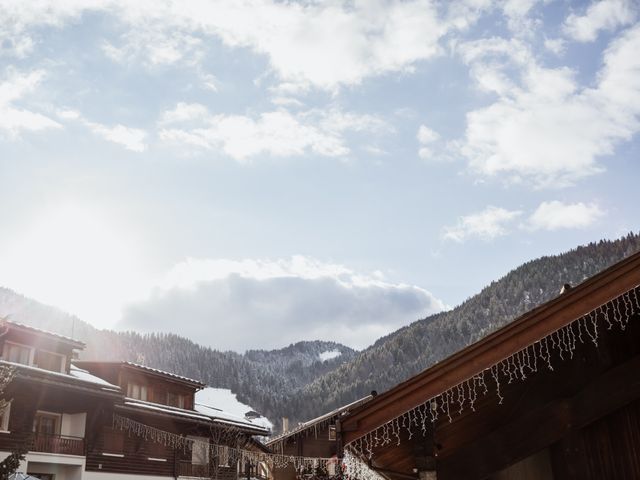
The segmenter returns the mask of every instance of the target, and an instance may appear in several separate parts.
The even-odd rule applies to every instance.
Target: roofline
[[[206,387],[206,384],[200,381],[162,370],[126,361],[105,361],[83,360],[73,360],[72,363],[77,366],[81,367],[89,365],[97,366],[100,365],[119,365],[126,368],[130,368],[136,370],[140,370],[160,377],[166,380],[169,380],[189,385],[194,387],[198,387],[198,390]]]
[[[115,386],[111,388],[90,382],[65,374],[49,371],[39,368],[0,360],[0,365],[9,366],[16,369],[15,375],[13,380],[33,382],[69,389],[82,391],[89,394],[111,397],[119,400],[123,398],[122,394],[119,387]],[[36,375],[28,375],[32,373]]]
[[[291,436],[295,435],[319,424],[334,417],[338,416],[342,413],[349,410],[351,408],[357,408],[365,404],[369,401],[374,398],[374,395],[368,395],[348,404],[333,410],[327,413],[315,418],[302,423],[295,427],[293,429],[271,438],[269,441],[265,442],[265,445],[270,446]]]
[[[176,418],[188,423],[193,423],[205,426],[214,426],[222,424],[235,427],[247,433],[264,436],[269,434],[268,430],[264,428],[253,424],[249,424],[211,417],[205,414],[200,413],[196,411],[185,411],[194,415],[193,417],[186,416],[177,411],[176,412],[168,411],[167,406],[159,404],[153,404],[149,402],[151,407],[159,407],[163,410],[148,409],[140,405],[143,401],[125,398],[125,402],[133,400],[136,403],[125,403],[120,405],[116,405],[116,409],[120,410],[124,410],[140,414],[164,417]],[[208,419],[201,419],[194,417],[197,416],[208,417]]]
[[[343,422],[346,444],[364,432],[369,432],[396,416],[398,410],[407,411],[422,403],[425,399],[437,395],[495,364],[624,293],[640,285],[640,251],[626,258],[593,276],[559,296],[531,310],[503,327],[381,394],[372,401],[352,412]],[[377,419],[371,419],[375,412]]]
[[[49,337],[58,341],[66,343],[70,345],[75,349],[83,349],[87,346],[84,342],[65,336],[59,334],[21,323],[12,321],[6,317],[4,318],[0,318],[0,324],[6,324],[11,327],[20,329],[43,336]]]

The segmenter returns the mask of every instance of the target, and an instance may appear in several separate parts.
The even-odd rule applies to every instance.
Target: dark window
[[[40,368],[56,372],[63,372],[63,356],[58,354],[51,353],[42,351],[36,351],[36,365]]]
[[[167,392],[167,405],[176,407],[181,408],[185,408],[185,396],[180,394],[178,394],[171,392]]]
[[[328,435],[328,439],[331,441],[335,441],[336,439],[336,426],[334,425],[329,425]]]
[[[58,415],[39,412],[37,412],[34,421],[34,432],[39,434],[50,435],[55,435],[59,434],[60,428],[60,418]]]
[[[19,345],[8,342],[4,344],[3,358],[8,361],[25,365],[30,365],[30,358],[31,348],[29,347]]]

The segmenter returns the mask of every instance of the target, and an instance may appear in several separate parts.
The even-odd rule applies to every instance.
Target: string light
[[[475,405],[478,395],[477,388],[482,388],[482,395],[488,395],[489,388],[485,380],[485,373],[489,374],[493,381],[499,405],[503,403],[504,398],[501,388],[501,378],[509,384],[518,379],[524,381],[527,377],[526,373],[534,373],[538,371],[538,358],[544,363],[550,371],[554,371],[552,358],[556,356],[562,361],[568,358],[572,359],[578,343],[585,344],[590,340],[597,348],[599,335],[599,320],[606,322],[606,327],[609,331],[616,323],[622,331],[633,316],[640,314],[640,285],[617,297],[518,351],[506,358],[427,400],[423,403],[392,419],[378,428],[351,442],[345,448],[351,448],[349,455],[351,466],[346,469],[352,472],[350,479],[380,479],[380,476],[357,459],[357,455],[365,455],[369,460],[373,458],[374,448],[389,444],[393,435],[400,446],[400,429],[408,431],[408,440],[415,436],[414,427],[422,431],[423,436],[427,436],[426,423],[429,419],[433,425],[438,419],[438,410],[452,422],[451,405],[461,416],[467,403],[471,411],[475,411]],[[367,476],[364,467],[376,476]]]
[[[117,414],[113,414],[113,427],[120,430],[152,442],[161,444],[176,450],[191,451],[196,448],[210,452],[211,458],[216,458],[219,464],[224,465],[230,462],[243,464],[248,462],[254,465],[264,463],[273,468],[285,468],[292,465],[297,471],[311,472],[315,473],[320,470],[326,471],[330,464],[335,464],[335,458],[307,457],[251,451],[227,445],[223,445],[186,437],[181,435],[159,429]],[[239,431],[232,428],[223,428],[228,436],[239,441]]]

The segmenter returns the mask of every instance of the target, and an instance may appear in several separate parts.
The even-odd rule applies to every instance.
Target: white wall
[[[61,424],[61,435],[68,436],[79,437],[84,438],[85,434],[86,417],[86,413],[82,413],[74,414],[63,414]]]

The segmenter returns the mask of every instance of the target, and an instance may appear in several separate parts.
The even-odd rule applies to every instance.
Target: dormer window
[[[26,346],[13,343],[7,341],[4,345],[3,355],[3,359],[7,361],[21,364],[26,365],[32,365],[33,361],[32,354],[33,356],[33,348]]]
[[[60,354],[38,350],[35,356],[35,362],[37,367],[51,371],[65,373],[66,365],[66,360],[65,356]]]
[[[180,408],[185,408],[185,395],[178,394],[171,392],[167,392],[167,405]]]
[[[136,383],[129,382],[127,386],[127,396],[130,398],[146,401],[148,397],[147,394],[147,388],[145,385],[141,385]]]

